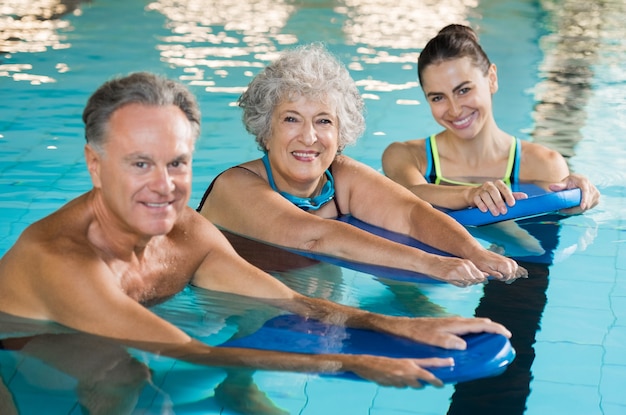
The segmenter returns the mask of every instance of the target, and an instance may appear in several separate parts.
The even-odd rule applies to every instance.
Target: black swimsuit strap
[[[332,200],[333,200],[334,205],[335,205],[338,216],[339,217],[343,216],[338,203],[337,193],[335,191],[335,195]],[[331,164],[328,169],[331,173],[332,175],[332,164]]]
[[[216,181],[225,171],[236,168],[240,168],[248,171],[260,177],[257,173],[243,166],[238,165],[232,167],[217,175],[210,184],[206,190],[196,210],[196,211],[200,212],[205,202],[213,188]],[[336,194],[335,197],[332,199],[339,217],[343,215],[340,209],[337,199]],[[332,164],[328,170],[332,172]]]
[[[205,202],[213,188],[216,181],[225,171],[236,168],[240,168],[248,171],[258,176],[256,173],[249,169],[245,167],[237,165],[230,168],[222,172],[215,177],[206,190],[197,208],[196,207],[196,211],[200,212]]]

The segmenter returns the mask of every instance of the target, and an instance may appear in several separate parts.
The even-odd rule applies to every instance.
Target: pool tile
[[[265,392],[274,404],[278,407],[287,410],[291,413],[296,414],[300,413],[307,403],[307,395],[305,390],[308,384],[315,375],[311,375],[296,373],[268,371],[257,371],[254,376],[255,382],[261,391]]]
[[[626,404],[624,397],[626,382],[626,365],[615,365],[605,364],[602,369],[602,377],[599,390],[601,394],[603,403],[623,405],[626,410]]]
[[[610,309],[600,310],[570,307],[550,307],[549,305],[546,309],[542,318],[541,328],[536,337],[537,341],[550,342],[569,342],[582,345],[601,345],[608,330],[614,323],[614,316]]]
[[[570,239],[573,235],[577,236],[578,240],[561,240],[559,244],[561,248],[568,242],[576,245],[577,252],[577,256],[598,257],[605,261],[610,260],[616,256],[620,245],[616,243],[620,238],[620,233],[617,229],[594,228],[586,226],[587,224],[583,222],[577,229],[569,229],[567,234]]]
[[[603,256],[593,256],[582,254],[578,254],[568,258],[551,269],[550,278],[551,280],[579,281],[608,282],[614,281],[615,275],[615,266],[614,261]],[[615,246],[612,250],[615,251]]]
[[[620,270],[617,270],[617,275],[615,285],[611,294],[613,296],[617,296],[626,297],[626,270]]]
[[[304,409],[300,415],[337,414],[368,414],[371,407],[371,403],[378,387],[372,382],[326,377],[312,378],[308,383],[306,390],[308,400]]]
[[[544,342],[537,342],[535,346],[536,357],[532,369],[535,380],[539,381],[588,386],[599,385],[601,374],[602,360],[604,352],[603,347],[595,346],[580,345],[563,342],[556,342],[552,343]]]
[[[626,321],[622,321],[622,325],[615,325],[610,328],[605,340],[604,345],[605,349],[604,364],[619,365],[626,367]],[[624,379],[626,384],[626,368],[625,370]]]
[[[622,296],[611,296],[610,299],[611,305],[611,309],[615,315],[618,321],[621,321],[626,326],[626,297]]]
[[[443,414],[447,412],[450,404],[450,398],[454,391],[453,385],[448,385],[440,389],[427,386],[421,390],[409,389],[385,388],[380,388],[374,401],[373,408],[380,414],[396,413],[401,414]]]
[[[528,399],[527,409],[524,415],[545,415],[549,414],[560,415],[592,415],[599,414],[600,397],[598,395],[597,386],[579,386],[566,383],[554,383],[535,380],[531,385],[531,393]]]
[[[555,279],[557,280],[551,280],[548,290],[548,305],[556,307],[579,307],[587,309],[605,310],[609,309],[610,305],[608,297],[614,286],[612,282],[583,281],[575,280]]]
[[[626,414],[626,404],[617,404],[607,403],[603,402],[601,407],[603,415],[622,415]]]

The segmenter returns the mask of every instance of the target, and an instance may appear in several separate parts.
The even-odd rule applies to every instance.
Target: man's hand
[[[416,359],[405,358],[400,359],[367,355],[342,355],[341,357],[343,370],[352,372],[361,377],[375,382],[384,386],[391,386],[401,388],[409,387],[414,388],[421,388],[427,383],[437,387],[443,387],[443,382],[423,367],[445,367],[454,365],[453,358],[438,358]]]
[[[505,327],[486,318],[441,317],[431,318],[416,318],[387,316],[376,314],[371,317],[371,328],[410,339],[417,342],[449,349],[466,350],[467,344],[460,336],[465,334],[486,332],[500,334],[510,339],[511,334]]]

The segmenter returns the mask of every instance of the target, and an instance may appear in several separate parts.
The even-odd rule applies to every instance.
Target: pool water
[[[255,1],[205,0],[116,1],[0,0],[0,253],[6,252],[24,228],[91,187],[83,159],[82,107],[93,90],[111,76],[144,69],[182,80],[198,96],[203,113],[202,136],[195,155],[193,193],[190,205],[195,207],[209,182],[226,167],[260,156],[253,139],[244,131],[235,101],[250,80],[280,50],[303,42],[322,41],[347,64],[367,104],[367,132],[347,154],[380,170],[380,155],[389,142],[426,136],[440,129],[432,120],[416,80],[416,59],[423,44],[447,23],[468,23],[478,29],[482,44],[498,69],[500,89],[494,98],[498,123],[511,134],[556,148],[567,157],[572,170],[587,175],[602,191],[601,205],[583,215],[566,218],[545,217],[520,224],[546,251],[542,255],[484,228],[471,231],[485,245],[497,244],[529,269],[531,278],[509,285],[494,283],[465,289],[439,284],[396,283],[325,263],[281,271],[279,255],[272,273],[299,291],[375,311],[398,315],[483,315],[501,322],[511,329],[518,357],[506,372],[498,377],[437,388],[414,390],[379,387],[374,383],[295,373],[254,372],[253,380],[270,404],[291,414],[391,415],[408,414],[626,414],[626,213],[626,54],[626,5],[620,0],[593,2],[578,0],[435,0]],[[63,334],[41,339],[38,352],[0,351],[0,414],[79,414],[83,405],[101,408],[101,413],[172,414],[236,414],[215,398],[215,391],[227,375],[220,369],[200,367],[131,350]],[[190,288],[154,310],[208,344],[217,344],[231,337],[237,324],[257,324],[276,311],[230,297]],[[253,404],[240,394],[239,403]],[[84,383],[85,373],[94,375]]]

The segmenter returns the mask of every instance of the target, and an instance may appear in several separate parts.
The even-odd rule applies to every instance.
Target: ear
[[[497,68],[495,64],[491,64],[488,70],[488,74],[487,74],[489,81],[489,83],[490,91],[492,95],[496,93],[498,89],[498,85]]]
[[[87,168],[91,177],[93,188],[101,188],[101,174],[100,169],[101,163],[101,157],[99,153],[90,145],[86,144],[84,148],[85,160],[86,160]]]

